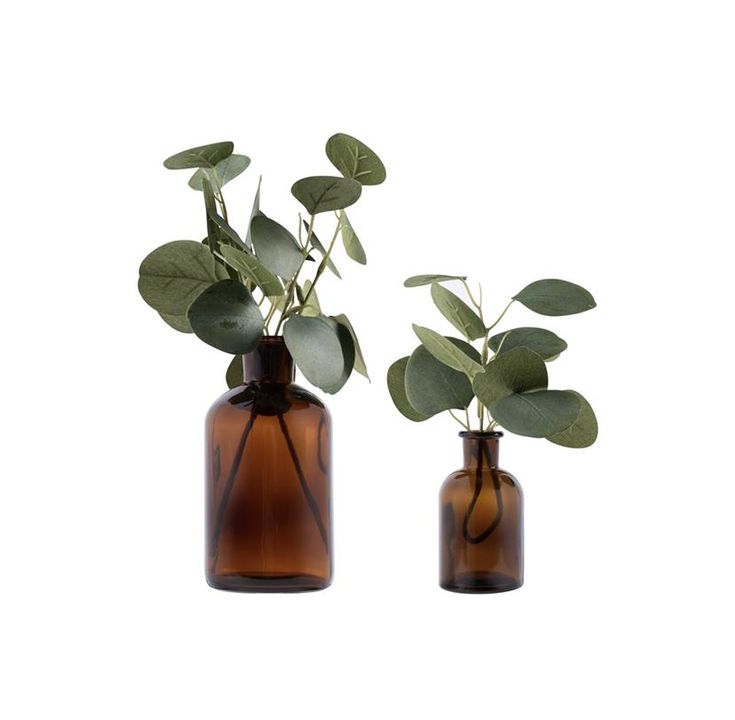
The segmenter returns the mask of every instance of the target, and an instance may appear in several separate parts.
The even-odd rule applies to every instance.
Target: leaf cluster
[[[581,286],[559,279],[538,280],[528,285],[513,297],[498,318],[491,324],[486,323],[483,312],[481,287],[476,301],[465,276],[433,274],[409,277],[403,284],[407,287],[429,286],[434,304],[446,320],[461,334],[462,338],[446,336],[426,327],[414,325],[413,329],[420,342],[411,354],[395,361],[388,370],[387,379],[390,394],[398,410],[411,421],[420,422],[447,410],[468,430],[472,429],[470,406],[476,404],[472,414],[476,416],[479,431],[491,430],[499,426],[516,434],[547,439],[556,444],[577,448],[587,447],[595,441],[598,429],[595,414],[587,400],[577,391],[549,389],[547,364],[557,358],[567,347],[567,343],[552,331],[537,327],[518,327],[497,333],[492,333],[513,303],[518,302],[535,313],[547,316],[571,315],[593,309],[596,304],[591,294]],[[470,305],[443,284],[450,281],[461,282],[470,301]],[[464,411],[464,420],[453,414],[453,410]],[[479,341],[479,349],[472,345],[472,341]]]
[[[353,370],[369,377],[355,329],[344,314],[328,315],[323,312],[315,287],[326,270],[341,278],[333,257],[337,237],[341,237],[347,257],[363,265],[367,262],[366,253],[345,211],[360,199],[363,187],[383,183],[387,173],[378,155],[358,139],[340,132],[327,140],[326,156],[341,174],[303,177],[293,184],[291,192],[307,214],[294,222],[295,234],[261,210],[261,189],[259,180],[245,233],[237,231],[230,223],[222,188],[250,167],[250,157],[234,153],[234,143],[227,141],[191,148],[166,158],[163,165],[170,170],[194,170],[187,184],[202,195],[205,210],[206,236],[203,241],[177,240],[158,247],[145,258],[140,267],[138,287],[142,297],[175,331],[190,333],[219,350],[235,355],[225,375],[230,388],[242,382],[240,355],[253,351],[263,336],[282,334],[295,362],[308,381],[330,394],[342,388]],[[330,243],[322,244],[315,231],[317,216],[333,216],[333,228]],[[309,265],[315,268],[311,278],[304,278]]]

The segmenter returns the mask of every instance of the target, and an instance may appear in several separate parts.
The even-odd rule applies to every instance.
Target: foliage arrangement
[[[344,210],[359,200],[364,186],[381,184],[386,176],[384,165],[371,149],[355,138],[342,133],[331,136],[326,144],[326,155],[342,176],[308,176],[295,182],[290,191],[306,210],[292,232],[260,211],[260,180],[245,233],[239,233],[231,226],[222,188],[248,168],[251,158],[234,152],[233,142],[219,142],[182,151],[164,160],[164,167],[174,170],[195,170],[188,183],[192,189],[202,193],[206,214],[206,236],[203,241],[179,240],[163,244],[142,261],[138,286],[141,296],[174,330],[193,334],[213,347],[235,356],[225,375],[230,388],[242,383],[241,355],[253,351],[263,336],[282,334],[294,361],[308,381],[325,391],[334,394],[345,384],[353,369],[367,378],[367,371],[355,330],[345,314],[329,316],[322,312],[315,286],[327,269],[337,277],[341,277],[332,255],[339,235],[349,258],[364,265],[367,255]],[[330,240],[325,246],[315,232],[317,216],[334,214],[334,226]],[[303,277],[310,263],[315,269],[310,280]]]
[[[564,280],[544,279],[529,284],[513,297],[497,319],[488,325],[483,316],[481,285],[476,300],[464,276],[436,275],[411,276],[404,283],[405,287],[431,286],[431,299],[442,314],[462,335],[463,339],[445,336],[428,328],[413,324],[413,329],[421,343],[410,355],[399,359],[390,366],[387,377],[389,391],[395,405],[404,416],[413,421],[423,421],[446,410],[467,430],[491,431],[499,426],[510,432],[526,436],[543,438],[562,446],[580,448],[590,446],[597,438],[597,422],[591,406],[581,394],[572,390],[548,390],[547,363],[557,358],[567,347],[567,343],[550,330],[534,327],[519,327],[491,335],[515,301],[536,313],[547,316],[562,316],[584,312],[597,306],[592,295],[582,287]],[[442,284],[449,281],[461,281],[473,307]],[[464,418],[454,414],[453,410],[464,411]],[[471,416],[476,418],[477,426],[473,429]],[[479,349],[471,345],[472,341],[479,341]],[[477,408],[469,412],[474,400]]]

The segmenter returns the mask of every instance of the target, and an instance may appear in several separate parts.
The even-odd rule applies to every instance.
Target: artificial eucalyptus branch
[[[240,355],[253,351],[263,336],[281,332],[298,367],[309,381],[329,394],[339,391],[354,370],[369,377],[354,328],[344,314],[327,315],[322,312],[315,287],[327,269],[341,279],[333,258],[337,238],[341,236],[347,256],[361,264],[366,264],[366,254],[344,210],[358,201],[364,186],[378,185],[386,179],[385,168],[376,153],[358,139],[342,133],[331,136],[326,145],[326,155],[342,176],[308,176],[295,182],[290,191],[306,210],[308,222],[299,215],[296,235],[261,211],[261,185],[259,180],[245,237],[231,226],[223,187],[246,170],[251,162],[247,156],[235,154],[233,142],[219,142],[182,151],[164,160],[164,167],[174,170],[195,169],[187,184],[203,195],[207,236],[202,242],[187,240],[170,242],[153,251],[142,261],[138,286],[143,299],[160,314],[164,321],[179,332],[192,333],[217,349],[235,355],[225,376],[230,388],[242,383]],[[334,215],[331,240],[325,249],[315,231],[316,223]],[[302,279],[307,266],[319,258],[312,278]]]
[[[597,437],[597,423],[593,410],[585,398],[574,390],[548,390],[548,374],[546,364],[557,358],[567,347],[566,342],[549,330],[533,327],[520,327],[492,334],[516,301],[536,313],[547,316],[571,315],[593,309],[596,304],[591,294],[580,286],[564,280],[546,279],[531,283],[513,297],[494,321],[487,325],[483,311],[481,285],[476,299],[465,276],[432,274],[409,277],[404,284],[407,288],[430,285],[432,300],[439,311],[462,335],[464,339],[445,336],[426,327],[412,325],[421,344],[411,354],[394,362],[389,369],[387,377],[389,392],[398,410],[411,421],[420,422],[446,410],[467,430],[491,431],[498,427],[520,435],[545,438],[559,445],[578,448],[590,446]],[[457,280],[463,285],[471,306],[443,284]],[[464,423],[452,410],[464,410],[466,419]],[[477,428],[471,428],[470,418],[473,413],[477,417]],[[476,413],[469,412],[474,402]]]

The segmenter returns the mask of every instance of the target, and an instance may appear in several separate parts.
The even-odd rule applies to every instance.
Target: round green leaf
[[[233,154],[218,163],[213,169],[207,168],[200,168],[193,174],[188,183],[191,188],[198,191],[202,191],[202,181],[205,177],[211,182],[213,186],[220,188],[245,171],[251,162],[250,158],[244,155]]]
[[[452,280],[466,280],[466,276],[457,276],[437,274],[425,274],[408,277],[404,282],[404,287],[415,287]]]
[[[469,340],[474,340],[485,336],[486,328],[477,313],[468,306],[461,298],[434,281],[431,286],[431,296],[436,306],[448,321]]]
[[[269,297],[281,296],[284,291],[281,281],[272,273],[256,258],[243,250],[223,245],[219,250],[229,266],[240,272],[254,282]]]
[[[409,403],[419,414],[429,417],[448,409],[463,409],[469,406],[474,396],[471,385],[465,374],[449,367],[435,358],[422,344],[410,356],[406,367],[405,376],[406,395]]]
[[[264,321],[257,304],[250,293],[241,283],[229,279],[219,281],[204,291],[189,308],[188,317],[194,332],[200,339],[218,349],[231,354],[245,354],[255,349],[261,337],[264,325]]]
[[[186,315],[175,315],[163,313],[158,313],[161,317],[169,326],[178,331],[184,333],[193,333],[193,331]]]
[[[150,253],[141,263],[138,287],[140,294],[146,302],[160,313],[171,315],[185,315],[189,307],[199,294],[215,282],[227,277],[227,273],[223,266],[217,263],[210,250],[199,242],[186,240],[168,242]]]
[[[175,154],[167,158],[164,162],[164,166],[169,169],[213,168],[220,162],[232,154],[235,145],[230,141],[226,141],[207,145],[195,147]]]
[[[297,181],[292,187],[291,191],[294,196],[306,209],[311,215],[324,212],[343,209],[355,203],[360,197],[362,190],[360,183],[352,179],[327,176],[312,176]]]
[[[339,133],[329,138],[326,145],[326,154],[334,166],[347,178],[353,178],[363,185],[377,185],[383,183],[386,177],[386,171],[382,162],[374,151],[357,139],[347,134]]]
[[[567,281],[556,279],[546,279],[533,282],[527,286],[513,298],[533,311],[543,315],[552,316],[560,316],[580,313],[594,308],[596,304],[591,294],[583,287]]]
[[[342,375],[336,383],[324,388],[326,392],[333,394],[337,393],[344,385],[349,378],[354,367],[356,355],[355,344],[350,330],[343,324],[338,322],[332,318],[326,318],[322,316],[333,328],[337,335],[341,346],[343,358],[343,370]]]
[[[244,384],[243,363],[242,355],[235,355],[228,366],[225,377],[228,388],[232,389],[241,385]]]
[[[532,437],[547,437],[559,433],[570,426],[578,416],[580,407],[579,398],[573,393],[567,391],[549,390],[541,390],[532,392],[515,393],[502,398],[490,406],[490,412],[494,420],[507,430],[516,434]]]
[[[430,329],[414,324],[413,329],[420,341],[435,358],[452,369],[462,372],[470,378],[483,371],[482,365],[476,361],[449,339]]]
[[[356,262],[365,265],[367,261],[365,251],[356,234],[345,212],[343,210],[340,214],[339,225],[341,235],[346,252],[349,257]]]
[[[354,364],[354,370],[369,380],[369,376],[359,342],[353,326],[345,314],[340,314],[332,317],[336,322],[346,327],[350,333],[354,344],[355,357]]]
[[[548,436],[547,439],[553,443],[572,448],[584,448],[590,446],[595,442],[598,432],[598,424],[593,410],[588,401],[580,393],[571,390],[567,391],[573,394],[581,401],[577,416],[570,426],[558,433]]]
[[[250,228],[250,238],[253,244],[257,257],[270,271],[287,280],[293,277],[302,262],[302,253],[294,236],[284,227],[275,221],[262,214],[253,217]]]
[[[496,353],[500,346],[500,353],[506,353],[516,347],[525,347],[537,353],[546,361],[554,359],[567,348],[567,343],[553,332],[542,328],[528,327],[517,328],[492,336],[489,340],[489,347]]]
[[[328,322],[323,316],[309,317],[293,315],[285,323],[283,329],[284,340],[297,366],[309,382],[327,392],[335,392],[329,388],[340,388],[349,375],[343,349],[342,338],[338,332],[338,323]]]
[[[394,362],[389,368],[387,374],[387,382],[390,395],[397,409],[407,418],[415,422],[420,422],[428,419],[431,416],[420,413],[411,406],[406,393],[405,380],[406,369],[409,359],[408,355]]]
[[[473,389],[479,400],[487,407],[502,398],[512,394],[546,388],[548,384],[548,377],[545,364],[541,356],[525,347],[517,347],[506,353],[499,354],[486,365],[484,371],[475,375],[473,379]]]

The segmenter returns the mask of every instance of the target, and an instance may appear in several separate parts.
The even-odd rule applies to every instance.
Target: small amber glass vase
[[[318,590],[329,586],[332,578],[331,475],[331,425],[328,411],[319,399],[294,383],[294,364],[281,336],[264,337],[254,352],[243,356],[244,384],[222,395],[210,409],[206,422],[206,576],[208,584],[217,589],[251,592],[292,592]]]
[[[446,590],[465,593],[493,593],[518,589],[523,583],[523,496],[521,487],[514,477],[498,467],[499,441],[503,434],[499,432],[461,432],[464,448],[464,467],[450,475],[443,484],[440,493],[440,586]]]

